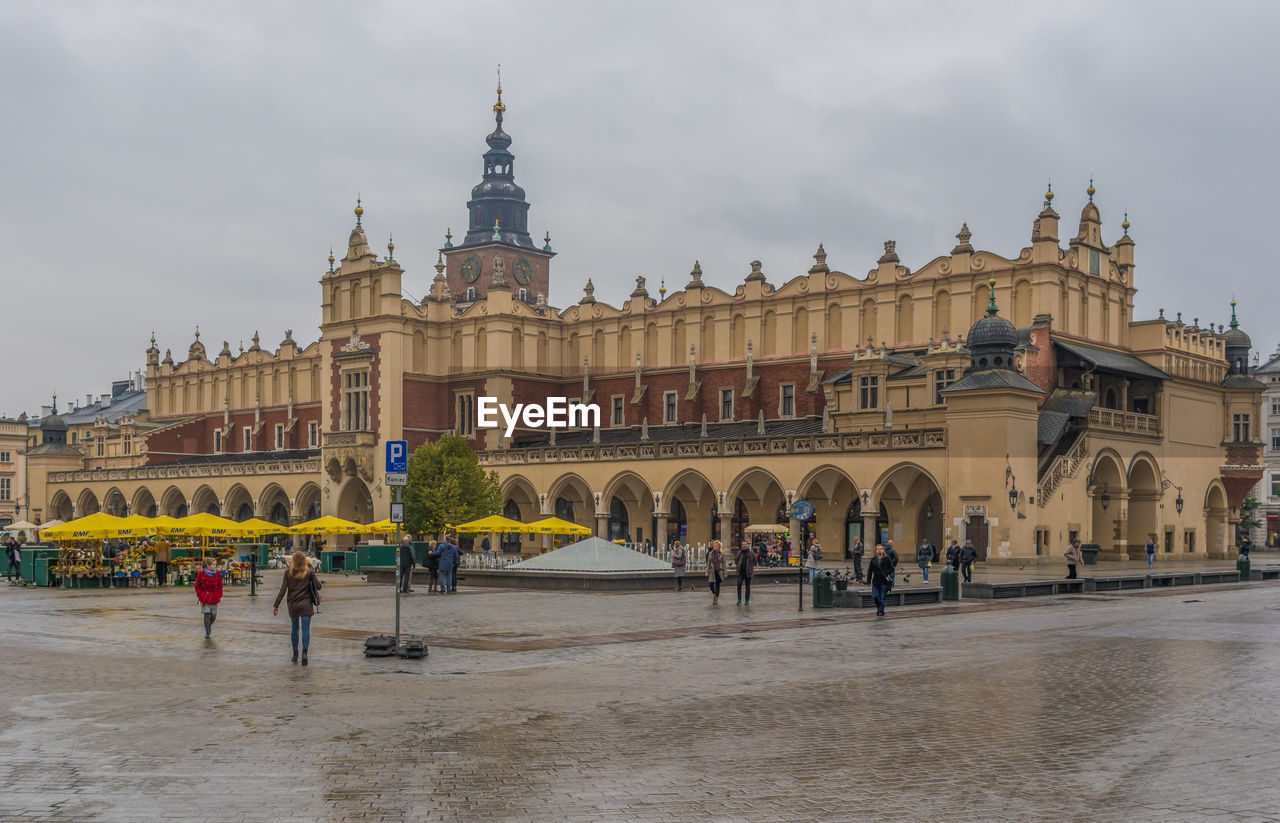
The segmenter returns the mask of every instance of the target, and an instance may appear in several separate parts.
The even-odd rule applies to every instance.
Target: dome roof
[[[65,432],[69,429],[64,418],[55,412],[42,419],[40,426],[42,432]]]
[[[1229,330],[1224,334],[1224,340],[1226,348],[1251,348],[1252,344],[1251,339],[1248,334],[1239,328],[1239,324],[1236,315],[1236,301],[1233,299],[1231,303],[1232,308],[1232,312]]]
[[[966,342],[971,349],[979,347],[996,347],[1014,349],[1018,344],[1018,336],[1017,331],[1013,324],[1005,318],[998,315],[989,314],[981,319],[971,327]]]

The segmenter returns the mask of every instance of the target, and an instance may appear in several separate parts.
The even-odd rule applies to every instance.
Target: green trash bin
[[[1250,561],[1247,555],[1241,555],[1237,560],[1236,566],[1239,576],[1239,580],[1243,582],[1249,581],[1250,577]]]
[[[812,588],[812,602],[813,608],[834,608],[834,588],[833,577],[829,571],[821,570],[815,576]]]
[[[948,563],[942,568],[941,575],[942,601],[958,601],[960,594],[960,575],[952,565]]]

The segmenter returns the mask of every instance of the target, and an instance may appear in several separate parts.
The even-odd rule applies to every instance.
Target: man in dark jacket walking
[[[867,580],[871,583],[873,600],[875,604],[877,617],[881,618],[885,617],[885,599],[888,592],[892,589],[893,565],[887,554],[884,546],[878,544],[875,548],[875,553],[868,565],[867,574]]]
[[[971,578],[973,565],[977,558],[977,552],[971,540],[967,539],[964,546],[960,549],[959,560],[963,574],[964,582],[972,582]]]
[[[854,544],[851,550],[851,554],[856,582],[860,584],[864,581],[862,563],[865,552],[865,547],[862,539],[857,539]]]
[[[428,577],[428,594],[437,591],[439,562],[438,545],[437,541],[433,540],[429,542],[427,555],[424,559],[423,564],[427,571]]]
[[[399,549],[400,591],[404,593],[408,593],[413,591],[411,587],[412,573],[415,563],[415,557],[410,535],[405,534],[402,539]]]
[[[960,569],[960,556],[961,550],[957,541],[952,539],[946,551],[945,558],[947,563],[953,567],[958,572]]]
[[[20,566],[21,552],[19,543],[14,536],[10,535],[5,542],[5,551],[7,563],[7,579],[11,582],[16,577],[20,577]]]
[[[896,571],[899,561],[899,556],[894,547],[892,539],[890,539],[885,546],[885,556],[891,565],[890,576],[890,586],[896,585]]]

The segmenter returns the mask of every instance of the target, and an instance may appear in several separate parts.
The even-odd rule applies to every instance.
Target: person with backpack
[[[1145,549],[1149,568],[1153,567],[1157,549],[1154,536],[1151,536],[1145,545]]]
[[[737,605],[750,605],[751,583],[756,563],[756,557],[750,546],[749,541],[743,541],[742,546],[736,557],[737,567]],[[744,583],[746,592],[745,603],[743,599]]]
[[[204,558],[202,570],[197,573],[194,587],[197,598],[201,606],[206,639],[211,638],[211,628],[217,617],[218,608],[223,592],[223,583],[221,573],[215,566],[214,558]]]
[[[301,647],[301,664],[307,667],[311,620],[319,601],[319,591],[323,585],[312,568],[305,553],[296,550],[291,557],[290,566],[283,576],[281,586],[273,605],[273,616],[277,616],[280,602],[285,600],[291,624],[292,663],[299,663],[299,651]]]
[[[682,591],[682,582],[687,562],[687,554],[685,549],[678,539],[673,544],[671,557],[671,561],[675,583],[675,591]]]
[[[967,539],[964,545],[960,550],[959,558],[963,575],[964,582],[972,582],[972,573],[973,565],[977,558],[977,551],[971,539]]]
[[[931,564],[935,558],[935,552],[928,539],[924,538],[917,550],[917,564],[921,570],[923,582],[927,583],[929,580],[929,571]]]

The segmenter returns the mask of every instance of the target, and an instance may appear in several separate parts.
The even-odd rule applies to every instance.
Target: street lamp
[[[1103,510],[1106,511],[1109,507],[1111,499],[1107,482],[1104,481],[1102,493],[1100,497],[1100,502]]]
[[[1016,487],[1016,480],[1009,459],[1009,455],[1006,453],[1006,483],[1008,490],[1010,508],[1016,510],[1020,493]]]

